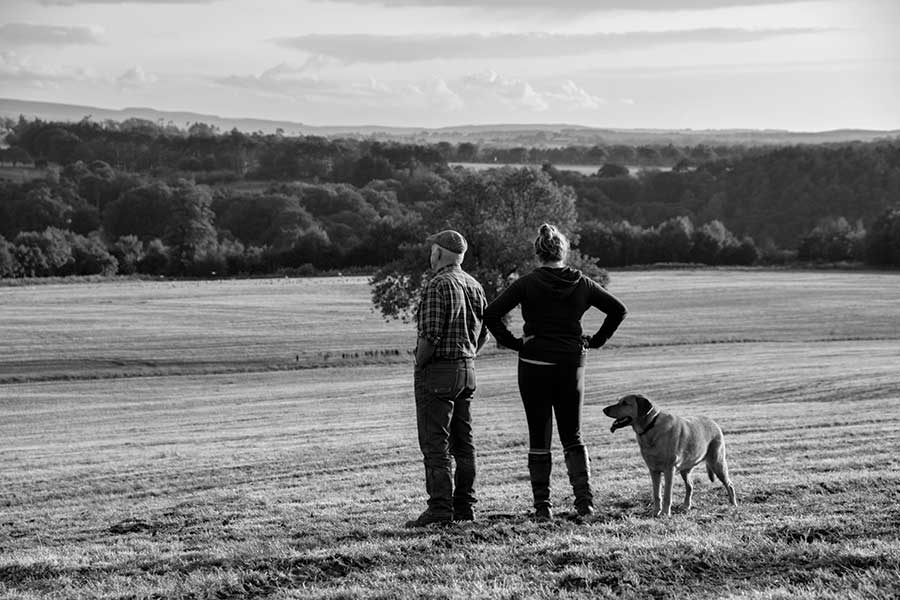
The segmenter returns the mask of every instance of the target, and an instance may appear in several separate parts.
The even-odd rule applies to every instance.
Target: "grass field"
[[[479,520],[472,524],[412,531],[402,524],[424,508],[424,476],[416,443],[409,350],[414,342],[411,326],[373,315],[364,278],[276,279],[253,281],[83,283],[0,288],[0,597],[5,598],[744,598],[896,598],[900,582],[900,273],[699,270],[614,272],[610,289],[628,305],[631,314],[608,347],[589,355],[584,432],[591,453],[598,518],[585,524],[574,519],[560,448],[555,445],[553,488],[559,518],[550,523],[532,523],[526,465],[527,439],[511,354],[491,347],[478,362],[479,389],[473,409],[479,457]],[[695,509],[663,520],[648,517],[649,480],[630,430],[611,433],[601,407],[630,391],[643,391],[672,413],[711,415],[724,429],[740,506],[728,507],[723,489],[696,474]]]
[[[24,166],[16,166],[0,165],[0,180],[5,180],[17,183],[22,183],[48,176],[48,169]]]

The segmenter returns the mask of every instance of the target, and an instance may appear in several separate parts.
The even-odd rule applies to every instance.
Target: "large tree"
[[[872,265],[900,267],[900,205],[885,211],[873,224],[869,232],[867,253],[868,261]]]
[[[189,181],[179,180],[173,190],[171,198],[171,213],[163,237],[172,252],[173,266],[177,272],[185,272],[192,264],[216,247],[217,235],[213,222],[215,216],[211,208],[212,200],[208,189],[204,186],[198,186]]]
[[[105,208],[103,215],[103,224],[104,232],[109,239],[113,240],[123,236],[134,235],[146,242],[153,239],[163,237],[170,222],[174,207],[172,187],[161,181],[156,181],[127,190]]]
[[[409,319],[415,314],[422,289],[429,279],[426,234],[445,229],[456,229],[467,239],[469,246],[463,268],[481,282],[489,300],[496,296],[515,275],[525,273],[536,265],[532,243],[537,230],[543,222],[552,223],[577,242],[574,232],[576,220],[575,195],[571,188],[557,186],[546,173],[530,168],[514,169],[509,167],[485,172],[457,171],[450,180],[450,194],[445,202],[434,204],[424,209],[419,242],[402,246],[400,257],[378,271],[371,279],[373,304],[387,318]],[[569,261],[602,280],[604,274],[575,250]]]
[[[20,186],[10,184],[0,187],[0,234],[11,238],[21,231],[42,231],[48,227],[66,228],[72,215],[72,208],[59,194],[58,187],[42,181],[36,184]]]

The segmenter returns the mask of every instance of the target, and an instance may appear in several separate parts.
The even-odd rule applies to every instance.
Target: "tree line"
[[[795,261],[859,261],[900,267],[900,143],[893,141],[838,145],[737,149],[708,156],[708,148],[683,153],[671,170],[647,169],[633,175],[621,164],[606,161],[590,176],[544,164],[544,168],[508,167],[477,172],[449,166],[448,157],[472,156],[468,145],[418,145],[370,141],[220,132],[196,123],[187,132],[133,119],[120,124],[56,123],[22,120],[10,124],[1,161],[12,165],[30,161],[50,165],[45,176],[22,182],[0,181],[0,277],[84,274],[222,275],[314,272],[378,267],[387,300],[402,314],[402,294],[391,300],[389,290],[397,281],[412,290],[419,282],[396,264],[431,231],[448,225],[464,231],[474,242],[469,261],[496,288],[528,258],[506,245],[527,245],[533,218],[558,222],[577,241],[584,269],[664,262],[744,265]],[[590,148],[598,162],[609,159],[611,149]]]
[[[77,161],[103,160],[118,169],[141,171],[177,170],[199,174],[207,181],[240,178],[311,178],[364,185],[367,171],[384,173],[386,168],[408,166],[413,162],[429,165],[459,162],[463,163],[593,165],[615,164],[654,167],[694,165],[716,159],[733,159],[754,152],[754,148],[741,144],[729,144],[687,146],[665,143],[633,146],[619,143],[583,145],[523,147],[474,142],[419,144],[380,141],[372,139],[334,138],[241,132],[237,128],[223,134],[217,127],[197,122],[184,129],[139,118],[98,123],[87,118],[76,124],[5,118],[0,123],[0,128],[10,132],[7,140],[12,147],[0,151],[0,160],[25,164],[33,161],[66,164]]]

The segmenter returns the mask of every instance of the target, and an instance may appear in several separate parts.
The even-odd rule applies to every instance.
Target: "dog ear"
[[[640,394],[635,394],[635,398],[639,417],[640,416],[646,416],[650,412],[652,408],[652,404],[649,399],[644,396]]]

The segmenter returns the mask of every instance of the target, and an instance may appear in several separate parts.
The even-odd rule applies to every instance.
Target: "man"
[[[428,507],[417,519],[407,522],[407,526],[423,526],[435,523],[474,520],[474,483],[476,471],[470,407],[470,401],[476,386],[474,359],[486,340],[487,330],[483,325],[483,313],[486,303],[483,287],[460,268],[468,245],[462,235],[452,230],[444,230],[426,239],[431,245],[430,262],[434,275],[425,288],[419,306],[417,317],[418,336],[415,357],[414,381],[419,445],[424,457]],[[455,475],[451,467],[451,455],[455,462]]]

